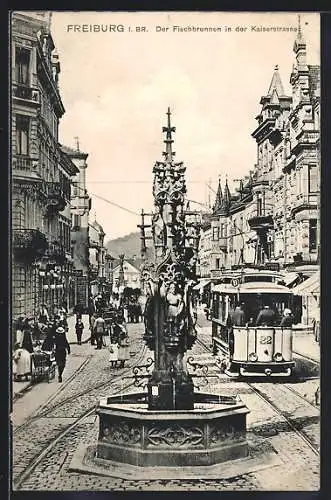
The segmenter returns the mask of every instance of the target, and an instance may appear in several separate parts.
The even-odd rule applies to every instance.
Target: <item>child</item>
[[[77,318],[76,324],[75,327],[76,332],[77,340],[78,345],[81,345],[82,333],[83,333],[84,325],[81,318]]]

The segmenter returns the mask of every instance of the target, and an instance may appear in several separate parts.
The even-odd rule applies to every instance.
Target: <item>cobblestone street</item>
[[[280,384],[263,381],[254,383],[231,379],[223,374],[219,374],[211,354],[207,349],[210,344],[210,327],[201,317],[199,323],[205,325],[199,328],[199,338],[206,347],[197,342],[188,354],[209,366],[209,378],[208,391],[218,394],[238,394],[250,411],[247,419],[248,439],[251,455],[262,449],[273,448],[280,459],[275,475],[275,467],[264,468],[248,474],[216,480],[142,480],[138,481],[92,475],[69,471],[73,455],[80,444],[96,442],[98,431],[98,419],[93,409],[101,397],[123,391],[136,391],[131,379],[132,369],[110,369],[108,362],[108,349],[97,351],[88,342],[80,346],[72,344],[72,352],[68,359],[64,382],[61,386],[56,382],[38,384],[16,401],[13,406],[13,471],[14,489],[31,490],[144,490],[207,490],[319,490],[319,409],[314,403],[313,395],[319,381],[314,377],[296,384],[287,382]],[[145,348],[142,340],[143,324],[128,324],[131,358],[128,366],[132,367],[152,354]],[[71,324],[70,342],[74,342]]]

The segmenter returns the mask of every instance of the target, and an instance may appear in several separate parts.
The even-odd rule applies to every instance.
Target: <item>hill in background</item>
[[[109,254],[116,258],[118,258],[120,254],[125,254],[125,259],[134,259],[140,261],[141,244],[140,239],[140,232],[133,232],[129,234],[109,241],[104,245],[108,250]],[[152,255],[152,249],[148,248],[146,257],[151,259]],[[151,241],[147,241],[147,243],[151,244]]]
[[[105,245],[109,252],[113,257],[118,258],[120,254],[125,254],[126,258],[140,257],[140,232],[133,232],[129,234],[109,241]]]

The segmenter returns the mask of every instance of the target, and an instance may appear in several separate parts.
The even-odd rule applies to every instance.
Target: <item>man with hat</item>
[[[54,344],[55,342],[55,358],[58,369],[58,381],[62,383],[62,374],[64,370],[66,363],[66,353],[70,354],[70,346],[66,338],[65,329],[61,326],[56,329],[56,334]]]

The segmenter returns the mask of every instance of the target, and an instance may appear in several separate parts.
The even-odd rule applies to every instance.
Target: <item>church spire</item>
[[[220,178],[219,180],[218,187],[216,195],[215,202],[213,208],[213,212],[216,213],[221,209],[223,200],[223,196]]]
[[[166,133],[166,137],[163,142],[166,144],[166,151],[162,153],[167,163],[171,163],[173,160],[174,155],[175,157],[175,152],[172,151],[172,144],[174,141],[172,138],[172,132],[176,132],[176,127],[171,126],[171,114],[170,107],[168,107],[167,116],[167,126],[162,128],[163,133]]]

